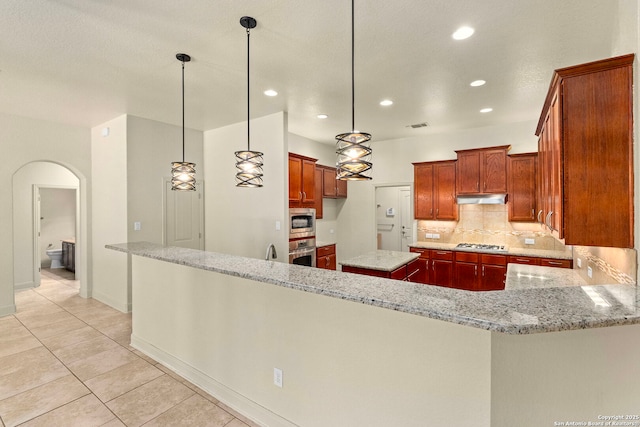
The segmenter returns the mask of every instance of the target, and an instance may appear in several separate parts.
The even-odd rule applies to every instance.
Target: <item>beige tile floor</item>
[[[244,427],[256,425],[173,372],[129,346],[131,330],[131,315],[122,313],[93,299],[84,299],[78,296],[79,283],[73,280],[73,273],[58,269],[42,271],[41,287],[16,293],[17,314],[0,318],[0,427],[25,426],[183,426],[211,426]]]

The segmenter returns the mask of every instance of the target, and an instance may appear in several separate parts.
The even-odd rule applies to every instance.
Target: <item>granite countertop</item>
[[[338,263],[344,266],[362,268],[381,271],[392,271],[402,266],[419,257],[418,253],[381,250],[377,250],[365,254],[342,261]]]
[[[482,329],[510,334],[525,334],[635,324],[640,324],[640,302],[637,298],[636,286],[628,285],[569,286],[562,287],[480,292],[473,292],[353,274],[210,252],[140,242],[109,245],[105,247],[118,251],[200,269],[241,277],[264,283],[317,294]]]
[[[571,250],[549,250],[525,248],[514,248],[508,247],[506,252],[497,252],[497,254],[512,255],[527,256],[543,258],[566,259],[574,259]],[[412,247],[428,249],[443,250],[460,250],[476,252],[481,252],[473,249],[456,249],[457,244],[449,243],[425,242],[416,242],[408,246]]]
[[[335,242],[321,241],[316,240],[316,248],[333,245],[337,244]]]
[[[532,289],[561,287],[572,286],[586,286],[589,284],[575,270],[571,269],[529,265],[516,264],[510,263],[507,268],[507,272],[505,286],[505,290]]]
[[[76,243],[75,240],[75,238],[69,238],[67,239],[63,239],[62,242],[74,244]]]

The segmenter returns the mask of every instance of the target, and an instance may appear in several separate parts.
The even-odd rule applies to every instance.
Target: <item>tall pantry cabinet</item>
[[[539,138],[538,179],[538,220],[569,245],[633,248],[633,134],[632,65],[635,58],[632,54],[556,70],[553,76],[536,132]]]

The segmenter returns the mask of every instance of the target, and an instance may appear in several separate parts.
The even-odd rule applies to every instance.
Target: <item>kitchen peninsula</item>
[[[635,287],[626,285],[594,286],[590,289],[610,304],[606,307],[599,305],[579,286],[476,293],[209,252],[144,243],[131,243],[106,246],[132,258],[133,320],[132,345],[180,374],[228,405],[269,426],[380,425],[447,425],[508,426],[516,419],[521,426],[553,425],[554,420],[594,419],[601,413],[632,413],[637,410],[637,390],[640,319]],[[283,388],[272,385],[274,367],[283,372]],[[607,389],[606,400],[593,387]],[[593,413],[585,413],[579,408],[593,408]]]

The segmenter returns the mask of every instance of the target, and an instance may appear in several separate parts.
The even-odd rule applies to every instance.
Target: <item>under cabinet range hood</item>
[[[458,195],[456,199],[457,199],[457,204],[461,205],[464,204],[505,204],[507,200],[507,194],[472,194],[468,195]]]

